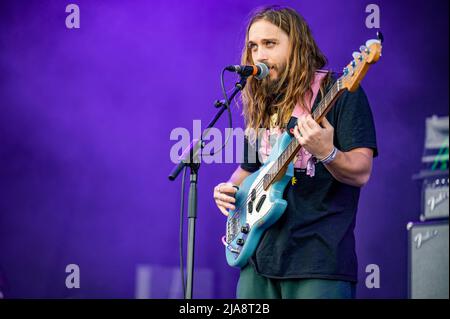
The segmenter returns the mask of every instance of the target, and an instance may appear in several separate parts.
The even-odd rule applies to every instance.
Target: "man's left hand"
[[[294,128],[294,135],[300,144],[310,153],[318,159],[322,159],[329,155],[332,151],[334,146],[333,141],[334,129],[326,118],[325,116],[322,121],[322,126],[317,123],[310,114],[299,118],[297,124]]]

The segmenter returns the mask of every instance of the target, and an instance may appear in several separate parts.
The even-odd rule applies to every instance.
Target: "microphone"
[[[258,63],[255,65],[231,65],[226,67],[225,69],[229,71],[235,72],[243,76],[251,76],[253,75],[257,80],[261,80],[269,75],[269,69],[267,65],[263,63]]]

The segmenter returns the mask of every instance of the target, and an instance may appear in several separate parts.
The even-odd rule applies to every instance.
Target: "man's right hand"
[[[236,210],[234,205],[235,201],[235,194],[237,191],[237,189],[232,183],[228,182],[226,183],[221,183],[217,185],[214,189],[214,196],[215,202],[220,211],[226,216],[228,216],[228,212],[227,209],[232,210]]]

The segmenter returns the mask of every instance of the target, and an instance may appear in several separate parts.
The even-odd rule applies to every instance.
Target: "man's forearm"
[[[234,172],[230,178],[228,182],[232,183],[234,185],[240,185],[244,179],[250,175],[251,175],[251,173],[243,169],[239,166],[238,167]]]
[[[370,177],[372,166],[371,150],[367,149],[362,150],[354,150],[347,152],[338,151],[334,160],[326,165],[325,166],[335,179],[343,183],[358,187],[361,187],[367,183]]]

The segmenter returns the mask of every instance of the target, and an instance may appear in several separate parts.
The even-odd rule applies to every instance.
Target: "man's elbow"
[[[370,178],[372,170],[372,150],[363,148],[361,149],[356,149],[347,153],[351,154],[350,161],[350,166],[352,167],[351,172],[348,177],[351,181],[351,186],[361,187],[365,186],[368,182]]]
[[[357,186],[356,184],[357,187],[361,187],[365,186],[368,182],[370,178],[371,174],[371,172],[369,171],[367,172],[365,172],[359,175],[356,182]]]

